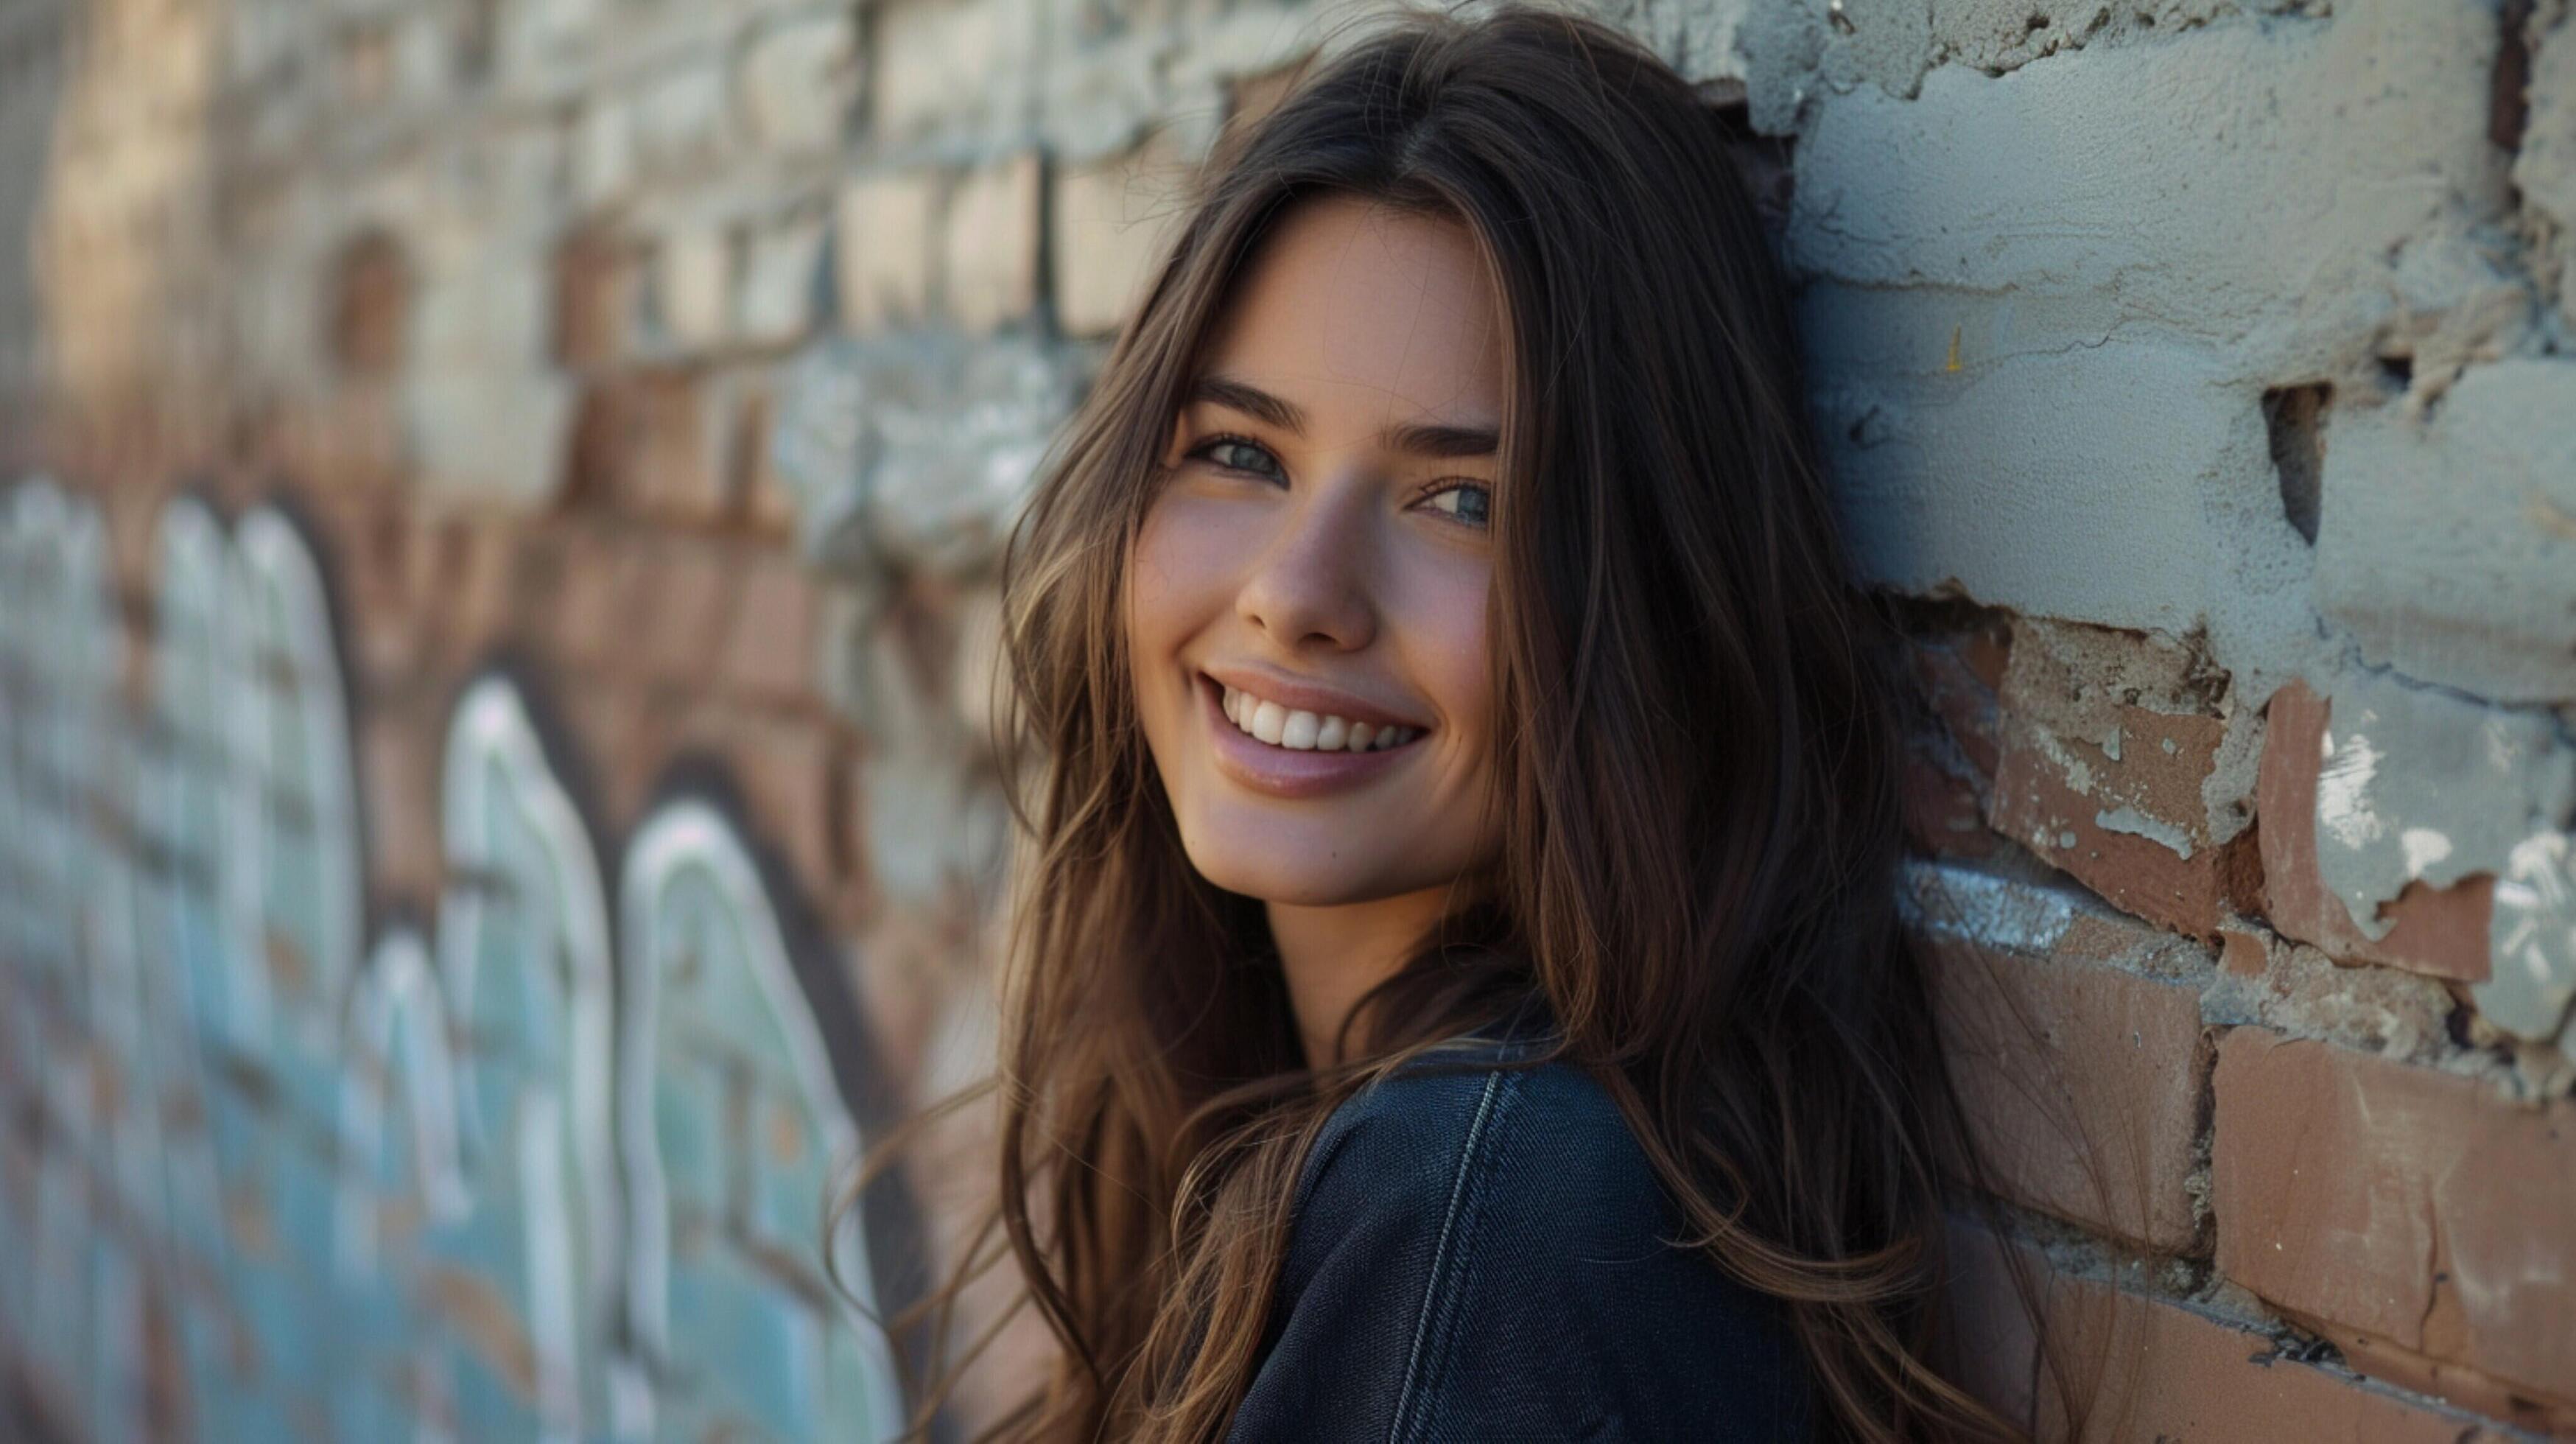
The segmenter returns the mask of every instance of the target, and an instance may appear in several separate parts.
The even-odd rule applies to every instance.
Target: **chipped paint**
[[[2496,1026],[2527,1040],[2544,1041],[2559,1032],[2576,991],[2576,850],[2565,833],[2543,830],[2515,845],[2496,881],[2490,940],[2491,979],[2471,989],[2478,1007]]]
[[[2384,823],[2368,806],[2369,790],[2381,758],[2367,736],[2356,729],[2339,746],[2331,728],[2324,735],[2317,793],[2317,823],[2321,832],[2347,848],[2359,849],[2367,846],[2385,831]],[[2358,725],[2366,727],[2377,719],[2365,709]]]
[[[2427,868],[2447,858],[2453,850],[2449,839],[2437,830],[2425,827],[2409,827],[2400,832],[2400,844],[2405,856],[2407,873],[2410,879],[2419,879]]]
[[[2096,826],[2107,831],[2131,834],[2156,842],[2187,861],[2194,853],[2192,839],[2183,829],[2149,816],[2130,805],[2097,812],[2094,819]]]
[[[2485,706],[2382,674],[2364,674],[2338,685],[2332,700],[2332,722],[2321,743],[2314,818],[2319,876],[2368,939],[2385,938],[2394,924],[2379,911],[2415,881],[2440,889],[2482,873],[2498,878],[2491,948],[2496,986],[2506,987],[2507,884],[2517,866],[2531,870],[2528,851],[2534,839],[2564,831],[2576,806],[2576,755],[2547,711]],[[2542,884],[2531,881],[2528,907],[2545,909]],[[2576,955],[2558,963],[2576,977]]]

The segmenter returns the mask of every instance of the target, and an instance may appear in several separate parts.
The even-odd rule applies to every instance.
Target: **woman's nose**
[[[1368,485],[1356,479],[1322,483],[1281,511],[1273,535],[1257,555],[1238,595],[1238,614],[1286,650],[1318,647],[1355,651],[1372,641],[1376,625],[1375,588],[1368,571],[1375,550],[1367,543]]]

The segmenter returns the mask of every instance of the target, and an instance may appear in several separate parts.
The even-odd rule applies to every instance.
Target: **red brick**
[[[644,672],[655,680],[699,684],[712,679],[731,613],[739,559],[730,547],[696,538],[671,537],[637,549],[620,590],[630,618],[649,606],[654,623],[631,637]]]
[[[629,318],[633,309],[637,268],[632,251],[598,228],[585,228],[574,233],[557,249],[554,259],[553,355],[559,364],[580,371],[614,365],[625,354]]]
[[[568,529],[562,538],[557,563],[561,569],[556,603],[544,631],[561,659],[581,668],[609,661],[649,620],[624,610],[621,584],[625,561],[620,540],[615,534],[587,527]]]
[[[711,410],[705,379],[694,371],[674,370],[644,374],[634,381],[628,500],[634,505],[675,520],[705,522],[720,518],[727,508],[726,479],[720,462],[721,434]]]
[[[2173,1253],[2197,1252],[2201,1229],[2191,1190],[2209,1063],[2196,986],[2146,975],[2108,959],[2141,957],[2172,940],[2136,923],[2085,918],[2069,930],[2049,957],[1942,937],[1936,944],[1943,1034],[1958,1088],[1994,1186],[2018,1202]]]
[[[2485,1436],[2481,1419],[2431,1402],[2407,1398],[2342,1370],[2299,1361],[2280,1351],[2273,1338],[2219,1314],[2068,1273],[2053,1274],[2037,1251],[2015,1246],[2033,1285],[2059,1369],[2043,1363],[2029,1315],[2004,1270],[2002,1249],[1984,1231],[1965,1224],[1954,1231],[1952,1258],[1962,1277],[1954,1296],[1963,1314],[1964,1382],[1973,1393],[2040,1437],[2097,1440],[2348,1440],[2379,1444],[2462,1444]],[[2077,1412],[2066,1409],[2068,1395],[2084,1402]]]
[[[434,728],[402,713],[382,712],[365,716],[358,729],[369,872],[378,893],[427,900],[437,896],[441,875],[438,814],[440,744]]]
[[[720,657],[725,686],[765,700],[794,700],[812,697],[823,611],[820,590],[791,554],[771,553],[749,560],[741,580]]]
[[[1986,825],[1998,749],[1995,685],[2007,654],[2008,632],[1997,626],[1987,631],[1916,638],[1909,650],[1912,673],[1926,710],[1923,733],[1908,737],[1903,797],[1907,832],[1919,850],[1937,856],[1971,858],[1989,856],[2004,844]]]
[[[2238,1028],[2221,1043],[2217,1065],[2213,1195],[2220,1267],[2229,1277],[2283,1309],[2428,1359],[2466,1365],[2552,1404],[2576,1403],[2576,1228],[2568,1209],[2576,1193],[2576,1104],[2562,1099],[2540,1108],[2513,1107],[2478,1083],[2256,1028]]]
[[[2255,888],[2253,840],[2241,831],[2223,842],[2203,792],[2227,735],[2218,695],[2224,689],[2186,648],[2147,634],[2027,620],[2018,622],[1999,699],[2003,712],[1990,818],[1992,826],[2130,913],[2213,942],[2221,915]]]
[[[704,378],[692,370],[673,368],[642,372],[594,383],[585,390],[574,426],[568,492],[579,503],[608,505],[683,522],[702,523],[720,519],[727,507],[721,428],[711,418]]]
[[[849,866],[848,820],[852,763],[848,738],[837,724],[821,719],[788,719],[736,713],[703,713],[691,721],[690,742],[717,748],[741,784],[750,825],[785,855],[809,899],[823,899],[835,893]]]
[[[2392,925],[2386,937],[2372,940],[2361,932],[2341,898],[2328,889],[2320,874],[2316,849],[2317,778],[2332,703],[2295,680],[2276,691],[2267,706],[2267,733],[2257,789],[2266,910],[2276,930],[2314,945],[2342,962],[2387,964],[2438,977],[2477,983],[2489,976],[2489,925],[2494,878],[2480,874],[2443,889],[2415,880],[2379,911]]]

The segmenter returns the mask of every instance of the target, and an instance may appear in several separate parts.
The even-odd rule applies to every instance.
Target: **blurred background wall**
[[[867,1197],[825,1269],[824,1203],[854,1147],[983,1071],[1008,832],[987,749],[997,544],[1041,450],[1100,363],[1191,165],[1274,99],[1350,8],[1184,0],[0,0],[0,1434],[42,1440],[873,1438],[906,1402],[862,1307],[900,1306],[955,1249],[983,1159],[970,1111]],[[2049,1321],[2104,1368],[2098,1437],[2443,1439],[2576,1424],[2576,398],[2576,23],[2559,0],[1615,0],[1609,9],[1728,111],[1803,298],[1817,413],[1862,562],[1915,639],[1911,897],[1944,962],[1946,1029],[2015,1226],[1958,1240],[1984,1279],[1999,1248],[2050,1262]],[[1979,1294],[1981,1389],[2023,1410],[2051,1393],[2010,1310]],[[941,1429],[971,1430],[1042,1351],[1023,1318]]]

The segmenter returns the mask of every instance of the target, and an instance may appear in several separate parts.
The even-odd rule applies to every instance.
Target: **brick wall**
[[[1172,188],[1230,120],[1266,107],[1346,8],[1041,0],[0,0],[0,1352],[10,1433],[67,1439],[868,1435],[900,1407],[874,1334],[824,1277],[821,1204],[839,1159],[978,1069],[1007,833],[988,752],[996,547],[1039,451],[1085,387],[1169,219]],[[1908,903],[1942,959],[1944,1028],[2005,1197],[2006,1235],[1962,1224],[1982,1391],[2049,1424],[2062,1389],[1996,1285],[2000,1250],[2049,1265],[2043,1304],[2102,1438],[2456,1437],[2576,1428],[2576,1033],[2576,20],[2565,1],[1622,0],[1608,8],[1762,136],[1839,496],[1861,558],[1915,643]],[[867,1305],[900,1303],[955,1239],[976,1135],[968,1118],[870,1197],[833,1258]],[[967,1429],[1039,1341],[1022,1329],[947,1425]]]

